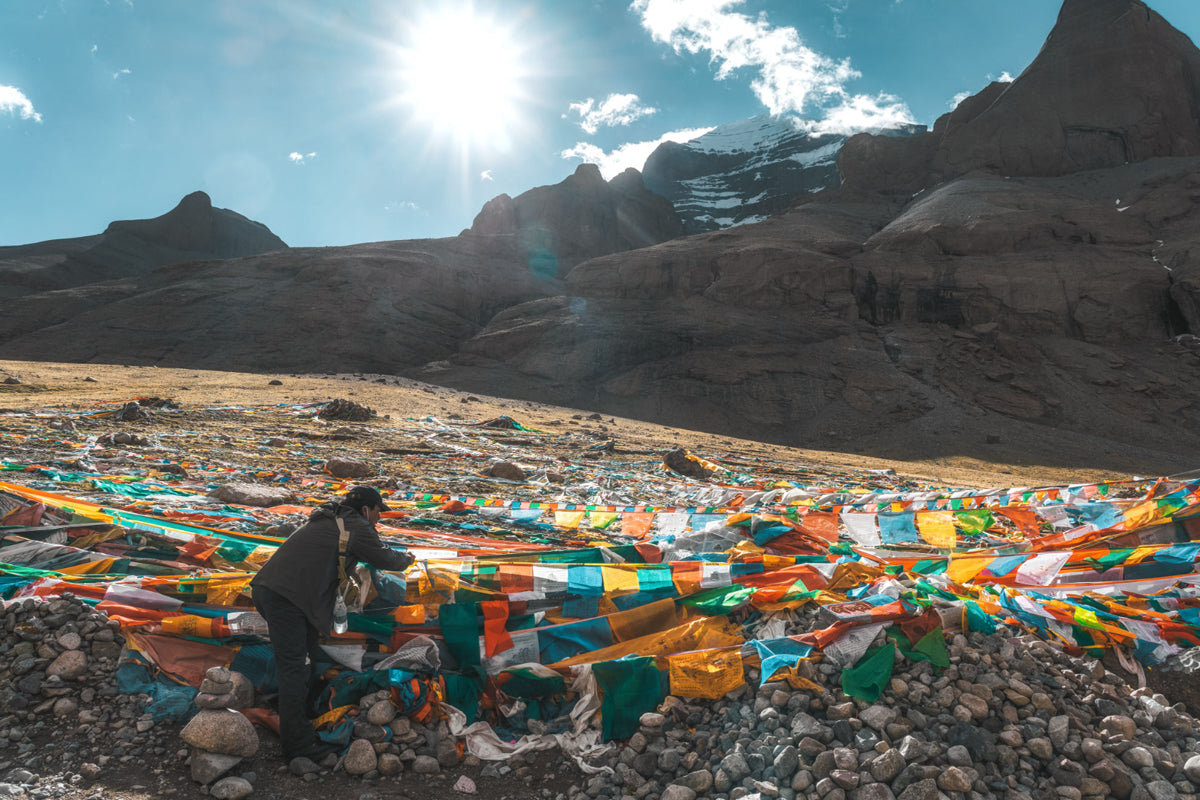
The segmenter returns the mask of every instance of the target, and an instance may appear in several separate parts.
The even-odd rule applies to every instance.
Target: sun
[[[509,28],[469,6],[453,10],[442,9],[415,20],[407,31],[398,55],[401,86],[398,100],[411,112],[413,123],[426,128],[432,136],[449,137],[462,146],[484,144],[504,148],[511,138],[513,128],[519,121],[520,106],[528,76],[522,62],[522,52]]]

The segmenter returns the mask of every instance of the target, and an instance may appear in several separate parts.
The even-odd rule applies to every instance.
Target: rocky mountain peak
[[[468,233],[476,235],[516,235],[530,262],[535,263],[548,275],[560,277],[581,261],[603,255],[647,246],[674,238],[683,233],[682,224],[669,201],[649,191],[636,170],[628,169],[608,183],[595,164],[582,164],[559,184],[534,188],[513,198],[503,194],[489,201],[475,218]]]
[[[1190,39],[1139,0],[1065,0],[1056,24],[1035,59],[1012,84],[992,84],[938,121],[931,133],[903,143],[881,143],[866,134],[851,138],[842,152],[839,163],[844,187],[850,190],[911,192],[978,170],[1009,176],[1055,176],[1166,157],[1200,156],[1200,52]]]

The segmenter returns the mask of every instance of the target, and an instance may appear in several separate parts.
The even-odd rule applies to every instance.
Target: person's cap
[[[384,502],[380,492],[375,488],[368,486],[358,486],[351,489],[345,496],[344,503],[361,508],[378,507],[382,513],[391,510]]]

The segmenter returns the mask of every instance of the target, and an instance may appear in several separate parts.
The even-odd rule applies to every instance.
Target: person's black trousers
[[[312,665],[307,660],[310,652],[316,652],[319,633],[300,609],[288,600],[269,588],[254,585],[252,589],[252,599],[259,613],[266,619],[270,641],[275,656],[278,688],[279,731],[284,757],[289,760],[304,753],[318,740],[307,713],[307,705],[312,678]]]

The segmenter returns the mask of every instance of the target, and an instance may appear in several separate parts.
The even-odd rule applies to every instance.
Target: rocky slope
[[[799,198],[840,184],[836,158],[847,139],[845,135],[810,133],[799,118],[761,116],[722,125],[686,143],[667,142],[657,147],[644,164],[643,175],[648,188],[671,201],[682,218],[686,233],[694,234],[756,222],[785,210]],[[883,135],[905,137],[925,131],[924,126],[907,126],[888,131]]]
[[[449,356],[496,313],[522,301],[561,292],[558,274],[585,259],[662,241],[681,234],[680,222],[667,202],[647,191],[633,170],[606,183],[594,165],[584,165],[559,185],[531,190],[514,199],[503,194],[484,207],[471,228],[456,237],[323,248],[298,248],[241,258],[180,263],[135,276],[71,286],[26,296],[0,323],[0,352],[11,358],[149,363],[201,367],[310,371],[365,370],[390,373]],[[138,230],[154,227],[162,218],[144,223],[113,223]]]
[[[191,260],[236,258],[286,249],[287,245],[265,226],[227,209],[214,208],[208,195],[198,191],[184,197],[176,207],[160,217],[144,220],[114,221],[101,235],[50,241],[35,244],[0,248],[0,298],[11,298],[112,280],[143,276],[159,266]]]
[[[1192,249],[1200,223],[1192,196],[1199,168],[1191,70],[1200,55],[1193,44],[1137,0],[1107,0],[1098,6],[1070,0],[1036,61],[1011,85],[991,85],[925,135],[906,138],[859,136],[849,141],[838,160],[846,184],[768,221],[583,263],[566,277],[566,294],[514,307],[497,316],[452,362],[419,372],[429,379],[720,430],[785,442],[877,453],[992,453],[1009,458],[1064,458],[1071,447],[1102,461],[1146,448],[1158,451],[1164,472],[1192,467],[1200,409],[1194,402],[1198,364]],[[1089,126],[1132,143],[1117,159],[1074,134]],[[1147,119],[1133,114],[1139,97],[1156,97],[1166,111]],[[1063,104],[1061,118],[1052,111],[1066,94],[1088,100]],[[1059,119],[1057,136],[1045,127]]]

